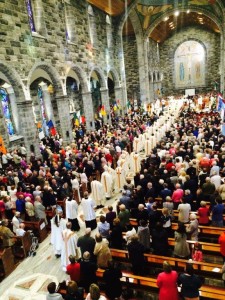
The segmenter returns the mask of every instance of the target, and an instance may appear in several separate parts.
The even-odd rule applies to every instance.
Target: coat
[[[112,260],[112,258],[110,250],[108,246],[108,241],[105,239],[104,238],[101,242],[97,242],[95,246],[94,253],[97,257],[97,263],[98,267],[102,268],[106,268],[108,266],[108,262]]]
[[[174,251],[174,255],[185,258],[190,255],[190,252],[188,243],[186,242],[187,238],[187,235],[185,234],[182,235],[182,234],[176,231],[175,234],[175,242]]]
[[[178,275],[176,271],[171,271],[171,273],[169,273],[163,272],[158,275],[157,281],[157,285],[159,288],[159,300],[177,300],[179,299],[177,287],[177,281]]]

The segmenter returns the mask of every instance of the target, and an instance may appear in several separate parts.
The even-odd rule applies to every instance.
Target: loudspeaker
[[[66,131],[66,136],[69,137],[69,131]]]
[[[34,150],[34,145],[30,145],[30,151],[33,152],[34,152],[35,148]]]

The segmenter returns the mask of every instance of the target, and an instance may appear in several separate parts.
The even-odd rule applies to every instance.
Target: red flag
[[[54,136],[57,134],[56,129],[57,128],[53,127],[49,130],[51,131],[51,135]]]

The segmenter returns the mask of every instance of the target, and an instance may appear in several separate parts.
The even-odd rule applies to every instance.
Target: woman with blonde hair
[[[85,300],[106,300],[106,297],[100,294],[100,290],[98,286],[99,285],[94,284],[91,284],[89,290],[89,292]]]

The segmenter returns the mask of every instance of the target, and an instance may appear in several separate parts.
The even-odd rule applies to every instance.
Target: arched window
[[[96,28],[95,15],[93,9],[91,5],[89,5],[88,8],[88,18],[89,26],[90,40],[92,45],[95,46],[97,43],[97,32]]]
[[[200,43],[196,41],[191,40],[183,43],[178,47],[175,53],[174,59],[175,71],[175,83],[176,87],[190,87],[201,86],[205,84],[205,49]]]
[[[112,47],[112,38],[113,40],[112,34],[112,30],[110,17],[107,14],[106,19],[106,31],[107,43],[107,47],[110,48]]]
[[[4,116],[7,128],[8,134],[11,136],[15,134],[14,128],[12,120],[11,113],[10,101],[9,96],[5,89],[1,88],[0,89],[0,97],[2,105],[3,115]]]
[[[25,0],[26,2],[26,4],[28,15],[30,28],[32,32],[36,32],[35,26],[33,13],[32,6],[32,0]]]
[[[47,125],[47,118],[45,108],[44,98],[42,88],[39,84],[38,89],[38,97],[40,104],[41,111],[42,123],[42,129],[45,135],[48,136],[49,136],[49,127]]]
[[[46,26],[44,16],[44,8],[42,2],[42,0],[25,0],[28,14],[29,23],[33,36],[46,36],[47,34]]]

